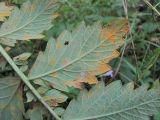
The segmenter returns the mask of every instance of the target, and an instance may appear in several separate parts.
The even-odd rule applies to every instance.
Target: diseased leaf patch
[[[52,101],[52,106],[51,107],[55,108],[53,107],[58,106],[58,103],[62,103],[66,101],[68,98],[68,97],[59,91],[54,89],[47,91],[44,96],[44,98],[43,96],[44,100],[49,102],[50,104]]]
[[[128,33],[129,28],[128,27],[128,20],[115,20],[117,21],[113,21],[107,25],[107,27],[101,32],[103,32],[103,36],[111,42],[113,43],[117,40],[121,40],[123,43],[123,37],[125,37],[126,33]]]
[[[120,32],[122,30],[127,28],[126,24],[119,29],[119,28],[115,29],[116,33],[113,34],[117,36],[117,39],[113,42],[112,43],[104,33],[107,28],[102,28],[100,24],[98,23],[97,23],[92,26],[86,26],[83,22],[77,29],[72,32],[66,31],[65,31],[59,36],[57,40],[51,39],[49,41],[46,48],[45,52],[40,52],[38,57],[36,61],[29,74],[29,78],[31,79],[35,79],[39,78],[49,82],[55,88],[64,91],[68,91],[68,87],[66,86],[73,86],[79,88],[81,82],[85,82],[90,84],[94,84],[97,83],[97,79],[96,79],[95,75],[104,73],[105,72],[110,70],[110,67],[105,63],[107,63],[112,59],[118,56],[119,54],[117,50],[116,49],[123,44],[123,39]],[[128,32],[124,30],[125,34]],[[126,22],[127,21],[122,20],[122,21]]]

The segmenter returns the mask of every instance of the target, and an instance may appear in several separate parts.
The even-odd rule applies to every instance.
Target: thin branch
[[[160,12],[147,0],[143,0],[149,7],[153,9],[153,11],[155,11],[160,17]]]
[[[124,55],[124,54],[126,47],[127,43],[125,42],[122,52],[119,62],[119,63],[116,70],[114,76],[113,77],[114,79],[117,74],[118,74],[120,67],[121,66]],[[126,0],[122,0],[122,3],[124,10],[127,21],[128,19],[128,13]]]
[[[124,55],[124,54],[126,47],[127,43],[125,42],[122,52],[119,62],[119,63],[114,74],[113,78],[115,78],[115,77],[118,73],[121,66]]]
[[[122,0],[122,3],[125,14],[127,20],[128,18],[128,13],[127,4],[126,0]]]
[[[16,65],[11,58],[6,52],[0,44],[0,52],[7,61],[19,76],[21,79],[28,87],[37,98],[46,108],[47,109],[48,109],[51,114],[58,120],[62,120],[51,108],[43,99],[33,86],[31,84],[29,81],[29,80],[24,74]]]

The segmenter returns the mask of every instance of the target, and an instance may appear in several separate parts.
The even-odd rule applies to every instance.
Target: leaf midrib
[[[38,75],[34,77],[30,77],[29,80],[31,80],[39,78],[50,74],[58,71],[65,68],[66,67],[67,67],[75,62],[79,61],[81,59],[92,52],[93,51],[106,41],[107,40],[103,40],[99,43],[101,44],[99,44],[95,47],[89,51],[85,53],[85,54],[78,58],[74,60],[68,64],[59,68],[58,68],[54,70],[49,71],[43,74]]]
[[[129,110],[135,109],[142,105],[148,104],[160,99],[160,98],[155,98],[157,99],[151,99],[153,100],[143,103],[142,103],[130,108],[128,108],[118,111],[112,113],[99,115],[90,117],[86,117],[81,119],[82,118],[78,119],[69,119],[72,120],[89,120],[96,119],[109,116],[120,113],[122,113]]]

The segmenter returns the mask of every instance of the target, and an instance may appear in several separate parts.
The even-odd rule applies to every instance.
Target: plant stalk
[[[160,17],[160,12],[156,9],[156,5],[155,7],[147,0],[143,0],[151,9],[157,13],[157,15],[159,15]]]
[[[17,66],[11,58],[6,52],[0,44],[0,52],[7,61],[19,76],[21,79],[28,87],[37,98],[46,108],[46,110],[47,108],[49,112],[58,120],[62,120],[51,108],[43,99],[41,96],[32,85],[29,81],[29,80],[24,74]]]

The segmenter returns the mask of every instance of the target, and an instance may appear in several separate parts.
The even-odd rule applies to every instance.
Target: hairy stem
[[[29,81],[29,80],[24,74],[16,65],[11,58],[6,52],[0,44],[0,52],[7,61],[12,67],[19,76],[21,79],[28,87],[37,98],[45,107],[47,109],[48,109],[51,114],[58,120],[62,120],[50,107],[43,99],[41,96],[32,85]]]

